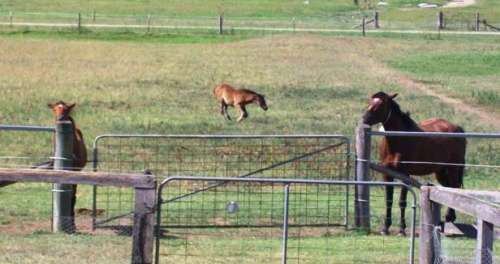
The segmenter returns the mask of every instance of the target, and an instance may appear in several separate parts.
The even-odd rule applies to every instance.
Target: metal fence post
[[[289,206],[289,195],[290,185],[288,182],[284,187],[284,210],[283,215],[284,213],[283,220],[283,235],[282,240],[283,238],[282,245],[282,259],[281,264],[286,264],[287,262],[287,254],[288,240],[288,236]]]
[[[371,135],[370,137],[371,127],[365,124],[361,124],[357,127],[356,138],[356,181],[370,181],[369,169],[371,146]],[[370,190],[368,185],[358,185],[355,189],[355,225],[364,229],[370,230]]]
[[[65,232],[69,233],[74,232],[75,227],[72,204],[73,190],[73,185],[69,184],[53,184],[53,219],[52,224],[53,232]],[[69,121],[58,121],[56,124],[55,141],[54,170],[67,170],[72,167],[73,133],[73,124]]]

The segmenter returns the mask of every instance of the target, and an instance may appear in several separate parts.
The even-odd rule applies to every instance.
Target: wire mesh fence
[[[116,232],[112,230],[92,230],[92,215],[90,210],[82,206],[90,197],[91,186],[79,185],[78,191],[77,206],[74,217],[64,218],[63,216],[60,220],[64,230],[68,231],[71,235],[64,233],[53,233],[53,185],[46,183],[19,183],[0,188],[0,242],[0,263],[63,263],[78,260],[77,263],[122,263],[129,262],[131,257],[131,240],[130,233]]]
[[[170,136],[140,135],[130,136],[110,135],[97,138],[94,146],[94,168],[98,171],[121,172],[142,172],[146,170],[155,175],[168,176],[194,176],[239,177],[285,178],[350,180],[350,147],[349,140],[343,136],[201,136]],[[131,191],[113,188],[95,188],[95,210],[103,212],[102,216],[98,218],[97,225],[122,226],[129,223],[133,206],[133,197]],[[205,198],[202,194],[196,198],[203,199],[203,206],[210,209],[218,195],[216,191],[211,197]],[[272,190],[262,187],[260,191],[263,200],[273,196]],[[343,195],[347,197],[348,189],[329,191],[335,197]],[[315,199],[322,199],[319,194],[310,193],[308,199],[313,203]],[[244,224],[242,218],[226,223],[230,225]],[[346,197],[341,200],[347,204]],[[213,186],[206,187],[215,191]],[[190,219],[196,222],[196,217]]]
[[[332,189],[345,190],[345,185],[332,182],[328,184],[312,181],[308,182],[292,183],[287,188],[281,180],[265,179],[252,179],[248,182],[240,182],[244,179],[221,180],[215,189],[206,190],[217,179],[213,178],[206,179],[181,178],[170,181],[160,188],[159,199],[161,210],[158,215],[157,250],[158,263],[226,263],[230,262],[249,263],[265,262],[280,263],[285,259],[287,263],[411,263],[412,241],[411,223],[408,237],[379,235],[375,232],[339,225],[343,220],[345,203],[337,199],[329,193]],[[378,226],[382,221],[383,199],[381,187],[372,187],[372,198],[376,209],[372,215],[373,231],[378,230]],[[324,199],[314,199],[313,204],[303,197],[319,192]],[[209,207],[203,207],[204,199],[215,201]],[[229,227],[227,224],[235,221],[241,221],[242,225]],[[190,196],[181,196],[186,193],[192,193],[197,190],[204,190]],[[197,225],[192,222],[203,221],[204,225]]]

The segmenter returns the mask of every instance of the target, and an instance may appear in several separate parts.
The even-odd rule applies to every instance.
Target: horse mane
[[[390,100],[391,104],[391,108],[393,112],[393,114],[400,116],[404,127],[412,129],[415,129],[420,130],[420,129],[417,123],[411,118],[410,113],[409,111],[405,112],[402,111],[399,105],[396,101],[392,100]]]

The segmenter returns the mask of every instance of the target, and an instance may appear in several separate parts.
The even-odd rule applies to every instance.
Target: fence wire
[[[142,172],[146,170],[155,175],[168,176],[256,177],[269,178],[288,178],[346,180],[350,178],[350,147],[348,139],[342,136],[176,136],[151,136],[145,135],[127,136],[111,135],[97,138],[94,147],[94,167],[97,171],[120,172]],[[130,223],[133,209],[133,194],[130,190],[113,188],[97,188],[95,194],[95,209],[104,212],[97,220],[97,225],[122,226]],[[219,195],[216,188],[209,184],[203,188],[211,189],[195,197],[204,199],[202,205],[207,208],[212,208],[217,201]],[[273,189],[263,186],[257,190],[264,201],[273,199]],[[333,199],[340,199],[347,204],[346,198],[338,198],[342,195],[346,196],[348,189],[342,190],[330,190]],[[302,198],[313,203],[315,199],[322,199],[319,194],[310,194]],[[203,221],[198,221],[196,216],[189,216],[193,224],[203,225]],[[243,225],[242,219],[229,221],[228,225]],[[176,196],[191,195],[180,190]],[[265,222],[254,224],[272,224],[272,217]],[[268,204],[261,204],[262,208],[273,206],[272,202]],[[210,197],[204,198],[209,193]]]
[[[290,184],[287,211],[285,210],[287,197],[282,183],[263,182],[230,182],[217,186],[215,190],[206,191],[178,200],[171,199],[182,193],[190,192],[194,189],[203,189],[212,183],[208,181],[199,181],[179,180],[168,183],[160,194],[162,203],[158,233],[159,246],[158,251],[159,263],[283,263],[283,246],[286,239],[286,263],[410,263],[410,237],[377,235],[384,216],[384,200],[382,187],[371,187],[371,197],[374,209],[371,218],[373,224],[371,233],[361,229],[339,225],[343,221],[344,207],[343,195],[337,196],[329,192],[335,189],[341,191],[346,187],[342,185],[324,185],[312,183],[302,184]],[[283,223],[288,220],[287,238],[284,239],[284,230]],[[394,214],[395,225],[399,223],[399,213]],[[408,207],[407,222],[411,223],[411,212]],[[227,226],[239,222],[240,226]],[[309,201],[303,197],[315,197]],[[209,206],[205,205],[206,200],[211,201]],[[409,235],[412,226],[408,223]],[[352,209],[349,214],[354,214]]]
[[[500,182],[496,180],[500,172],[500,138],[496,137],[492,137],[490,138],[467,138],[467,146],[465,158],[465,164],[447,163],[431,161],[413,161],[409,160],[400,162],[403,164],[433,164],[447,166],[460,166],[464,165],[465,169],[464,180],[464,189],[500,190]],[[371,162],[379,163],[380,161],[378,150],[382,137],[376,136],[378,137],[372,137],[371,158]],[[425,176],[414,176],[414,178],[422,182],[436,182],[433,175],[429,175]],[[378,173],[372,172],[372,179],[380,179],[381,177]]]
[[[65,263],[74,262],[86,264],[97,263],[123,263],[130,262],[132,238],[129,233],[116,232],[112,230],[92,230],[92,217],[91,210],[83,206],[86,202],[90,202],[91,186],[78,185],[77,202],[74,218],[62,217],[61,222],[62,229],[70,234],[60,233],[53,233],[52,222],[53,211],[52,206],[52,184],[44,183],[23,183],[19,182],[0,188],[0,263]]]

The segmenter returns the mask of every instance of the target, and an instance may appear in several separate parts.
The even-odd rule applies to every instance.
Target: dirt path
[[[483,123],[492,125],[496,129],[500,129],[500,115],[488,111],[488,110],[466,104],[462,100],[449,97],[445,95],[436,92],[429,88],[423,84],[415,81],[403,75],[397,80],[398,84],[408,89],[417,89],[430,96],[436,97],[445,103],[452,106],[457,112],[464,112],[470,114],[476,115]]]
[[[451,1],[445,5],[443,6],[446,8],[464,7],[472,5],[473,5],[477,2],[474,0],[453,0]]]

